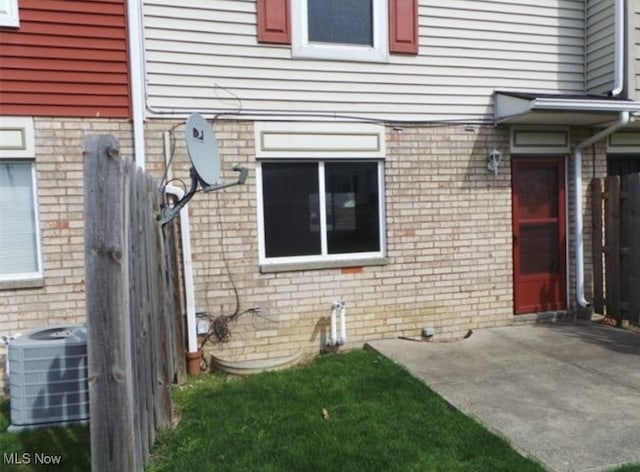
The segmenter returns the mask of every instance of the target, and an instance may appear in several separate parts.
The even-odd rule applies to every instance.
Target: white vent
[[[76,325],[48,326],[28,332],[12,341],[8,347],[11,423],[9,431],[16,431],[35,426],[50,426],[86,421],[89,417],[89,401],[87,379],[87,343],[86,328]]]

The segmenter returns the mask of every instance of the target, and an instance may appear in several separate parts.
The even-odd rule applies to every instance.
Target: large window
[[[41,277],[41,257],[39,247],[39,233],[37,221],[35,182],[35,171],[33,161],[23,160],[2,160],[0,162],[0,219],[2,223],[0,227],[0,282],[10,280],[27,280]]]
[[[386,61],[388,57],[388,45],[387,0],[301,0],[292,2],[292,51],[294,56],[300,57],[362,61]]]
[[[259,163],[257,174],[262,207],[261,263],[353,260],[383,256],[383,165],[381,161],[360,160],[356,161],[330,160],[295,161],[284,160]]]

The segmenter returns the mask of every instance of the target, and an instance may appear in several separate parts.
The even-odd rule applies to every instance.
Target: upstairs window
[[[388,60],[387,19],[387,8],[385,0],[301,0],[292,3],[292,57],[362,61],[376,61],[383,62]]]
[[[262,43],[287,44],[292,46],[292,57],[358,61],[387,62],[389,53],[418,54],[418,0],[257,0],[257,25],[258,41]]]

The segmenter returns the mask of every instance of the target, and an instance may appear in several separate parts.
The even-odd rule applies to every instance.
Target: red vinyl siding
[[[10,115],[129,118],[131,114],[130,107],[125,0],[19,0],[20,28],[0,28],[0,115]]]

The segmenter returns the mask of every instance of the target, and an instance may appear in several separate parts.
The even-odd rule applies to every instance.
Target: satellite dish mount
[[[191,187],[174,207],[163,206],[161,210],[161,224],[164,225],[170,222],[191,199],[201,186],[201,192],[209,192],[244,184],[248,175],[248,169],[236,163],[231,169],[239,173],[238,180],[231,182],[218,184],[221,168],[220,164],[218,144],[214,134],[209,124],[201,115],[194,113],[186,120],[185,138],[189,157],[192,165],[190,169]]]

